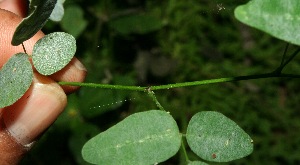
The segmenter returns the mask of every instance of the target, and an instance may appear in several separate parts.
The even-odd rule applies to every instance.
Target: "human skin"
[[[69,81],[82,82],[84,79],[87,72],[85,68],[78,59],[73,58],[71,62],[62,70],[48,77],[41,75],[35,71],[33,81],[28,91],[24,95],[24,96],[11,106],[4,108],[0,108],[0,165],[10,165],[17,164],[21,159],[30,149],[34,143],[42,134],[56,119],[66,106],[67,100],[66,93],[70,93],[76,91],[77,87],[60,86],[55,82],[60,81]],[[0,68],[4,65],[7,60],[13,55],[20,52],[24,52],[22,46],[12,46],[11,41],[14,31],[26,13],[27,5],[25,0],[0,0]],[[34,37],[24,42],[24,45],[28,54],[31,54],[34,44],[45,35],[40,30]]]

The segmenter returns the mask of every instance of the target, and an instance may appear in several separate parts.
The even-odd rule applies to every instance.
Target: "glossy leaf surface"
[[[27,40],[33,36],[43,27],[50,16],[54,8],[57,1],[58,0],[31,0],[30,5],[30,13],[28,17],[24,18],[22,22],[19,25],[14,33],[12,41],[12,45],[16,46]]]

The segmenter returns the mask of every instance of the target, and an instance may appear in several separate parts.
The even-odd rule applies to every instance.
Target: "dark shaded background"
[[[225,77],[271,72],[280,64],[281,56],[286,44],[264,33],[241,24],[234,18],[233,13],[235,7],[248,1],[248,0],[138,0],[95,0],[91,1],[77,0],[67,0],[65,4],[65,16],[61,23],[48,22],[44,30],[45,34],[56,31],[65,31],[72,34],[76,37],[78,47],[76,56],[84,63],[89,72],[86,82],[147,86]],[[230,164],[300,164],[300,142],[299,133],[300,127],[299,112],[299,79],[282,79],[273,78],[269,79],[255,80],[165,90],[156,92],[158,100],[176,119],[183,134],[192,115],[200,111],[217,111],[222,113],[238,123],[254,140],[254,152],[249,156],[243,159],[231,162]],[[53,165],[86,164],[81,157],[81,148],[88,139],[101,132],[133,113],[157,108],[151,99],[143,92],[96,89],[92,88],[83,88],[78,92],[69,96],[68,106],[65,111],[23,160],[21,164]],[[181,150],[178,154],[163,164],[184,164],[185,160]],[[300,69],[298,57],[283,71],[297,74]],[[200,159],[189,151],[190,159],[195,160]],[[291,51],[296,47],[291,46]]]

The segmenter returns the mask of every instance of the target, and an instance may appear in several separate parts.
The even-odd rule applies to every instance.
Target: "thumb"
[[[30,88],[21,99],[11,106],[1,109],[0,107],[0,165],[8,165],[17,164],[23,155],[29,150],[32,143],[34,141],[51,125],[62,111],[66,104],[67,99],[65,94],[61,87],[51,79],[47,77],[36,74],[34,76],[34,80]],[[0,53],[1,51],[0,60],[0,68],[9,58],[9,57],[18,52],[22,52],[22,46],[12,46],[10,42],[15,28],[21,20],[21,18],[8,11],[0,9]],[[23,43],[30,54],[34,43],[43,36],[42,32],[38,32],[34,37]]]
[[[23,156],[31,147],[40,135],[54,122],[57,117],[63,110],[66,105],[67,99],[65,94],[59,85],[52,80],[47,77],[35,74],[33,83],[28,91],[24,95],[23,97],[14,104],[6,108],[2,109],[0,117],[0,165],[13,165],[18,163]]]

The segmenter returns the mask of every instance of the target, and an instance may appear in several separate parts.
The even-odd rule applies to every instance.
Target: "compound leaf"
[[[235,17],[240,21],[248,25],[263,31],[275,37],[294,44],[300,45],[300,25],[299,27],[300,21],[300,0],[251,0],[247,4],[239,6],[235,9]]]
[[[76,42],[75,38],[71,35],[63,32],[56,32],[47,35],[40,39],[34,46],[32,56],[33,64],[35,68],[36,68],[38,72],[44,75],[50,75],[62,69],[63,68],[70,62],[74,55],[76,51]]]
[[[2,108],[13,104],[14,103],[23,96],[30,86],[33,78],[33,74],[32,67],[28,59],[28,55],[23,53],[18,53],[11,57],[8,61],[2,68],[0,71],[0,108]]]
[[[90,163],[97,164],[115,165],[116,164],[130,165],[135,164],[155,164],[167,160],[178,152],[181,142],[181,135],[179,132],[178,126],[172,116],[167,112],[156,110],[152,110],[150,111],[137,113],[128,117],[119,123],[89,140],[84,146],[82,150],[83,158]]]
[[[245,132],[234,122],[222,114],[217,112],[208,111],[206,112],[200,112],[193,116],[189,123],[186,135],[187,141],[192,151],[196,153],[200,157],[205,160],[209,161],[220,162],[226,162],[238,159],[246,156],[250,154],[253,150],[253,146],[252,141],[249,135]]]
[[[28,17],[24,18],[22,22],[19,25],[14,33],[12,41],[12,45],[16,46],[27,40],[33,36],[43,27],[50,16],[57,2],[57,0],[31,0],[30,3],[30,13]]]

